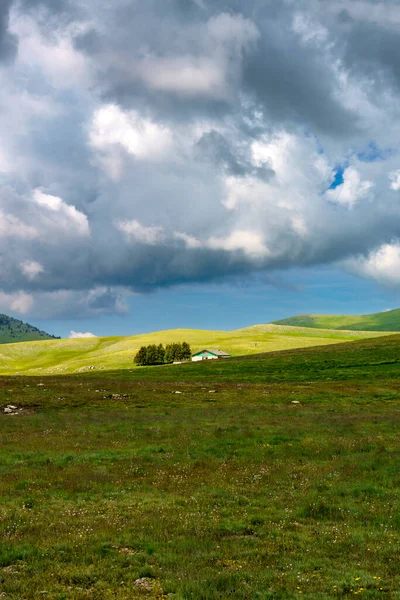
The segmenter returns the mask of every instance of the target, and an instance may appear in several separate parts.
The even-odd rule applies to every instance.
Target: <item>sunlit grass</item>
[[[378,337],[384,334],[377,332],[356,332],[321,330],[271,325],[261,325],[231,332],[195,330],[175,330],[158,332],[134,336],[120,337],[73,339],[56,340],[0,345],[0,374],[57,374],[81,372],[87,371],[92,366],[98,370],[127,369],[132,367],[135,354],[142,345],[187,341],[194,352],[207,348],[219,348],[235,356],[290,349],[332,344],[336,342]]]
[[[321,598],[399,598],[400,578],[398,566],[400,521],[398,494],[400,481],[398,432],[400,423],[399,380],[400,343],[399,337],[208,364],[57,377],[0,379],[0,406],[13,403],[24,410],[16,416],[0,415],[0,596],[11,600],[109,598],[126,600],[134,598],[214,599]]]

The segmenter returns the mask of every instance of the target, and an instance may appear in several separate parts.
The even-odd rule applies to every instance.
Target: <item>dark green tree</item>
[[[134,360],[135,364],[140,365],[144,365],[148,364],[147,361],[147,348],[146,346],[142,346],[139,350],[135,356]]]
[[[157,361],[159,364],[163,364],[165,361],[165,353],[166,353],[163,345],[162,344],[159,344],[158,348],[157,346]]]
[[[167,344],[165,351],[165,362],[168,363],[172,363],[174,359],[173,357],[173,353],[172,344]]]
[[[154,344],[150,344],[152,345],[147,346],[146,359],[147,357],[147,365],[152,365],[157,364],[158,360],[158,349],[156,345]]]
[[[189,344],[187,342],[183,342],[181,345],[181,360],[190,360],[192,356],[191,348]]]

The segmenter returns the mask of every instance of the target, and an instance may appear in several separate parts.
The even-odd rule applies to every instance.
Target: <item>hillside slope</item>
[[[235,331],[171,330],[126,337],[68,339],[3,345],[0,349],[0,374],[50,374],[73,373],[89,370],[90,367],[103,370],[132,368],[134,355],[141,345],[187,341],[195,352],[206,347],[219,348],[235,356],[324,345],[383,335],[378,333],[352,332],[307,329],[269,325],[259,325]]]
[[[366,315],[351,316],[339,315],[301,315],[273,322],[275,325],[337,330],[360,331],[373,331],[396,332],[400,331],[400,309],[396,309],[390,311]]]
[[[48,334],[29,324],[17,319],[15,319],[4,314],[0,314],[0,344],[41,340],[59,339],[52,335]]]

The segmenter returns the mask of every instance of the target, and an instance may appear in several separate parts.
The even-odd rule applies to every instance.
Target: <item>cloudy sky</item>
[[[0,310],[39,325],[55,334],[68,335],[70,330],[120,334],[172,327],[232,328],[306,312],[362,313],[394,308],[400,304],[400,54],[400,8],[398,0],[145,0],[0,0]]]

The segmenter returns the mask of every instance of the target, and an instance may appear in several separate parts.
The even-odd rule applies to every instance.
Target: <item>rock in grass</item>
[[[154,581],[154,579],[145,577],[143,577],[134,581],[135,585],[141,592],[148,593],[154,592],[163,593],[158,583],[159,582]]]
[[[290,403],[295,404],[300,404],[300,402],[296,400],[294,400]]]
[[[13,410],[10,408],[6,407],[5,409],[4,407],[4,412],[5,414],[9,414],[13,413]]]
[[[13,405],[7,405],[7,409],[8,408],[12,410],[17,410],[17,407]]]

